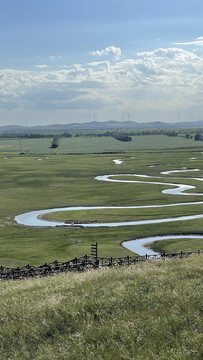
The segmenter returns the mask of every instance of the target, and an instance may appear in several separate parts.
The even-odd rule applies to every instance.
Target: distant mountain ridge
[[[198,128],[203,127],[203,121],[180,122],[170,123],[161,122],[159,121],[155,122],[137,123],[139,122],[128,121],[122,122],[111,120],[112,121],[100,122],[95,121],[83,123],[59,124],[53,124],[41,126],[22,126],[14,125],[0,126],[0,132],[5,133],[33,132],[37,132],[62,131],[68,131],[101,130],[120,130],[139,129],[137,130],[146,129],[154,129],[187,128]]]

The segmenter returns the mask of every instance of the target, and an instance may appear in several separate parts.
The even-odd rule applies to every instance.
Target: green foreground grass
[[[202,255],[197,255],[184,259],[151,261],[128,267],[113,268],[94,270],[84,273],[73,273],[46,278],[0,283],[1,296],[0,301],[0,360],[93,360],[97,359],[108,360],[169,360],[202,360],[202,320],[201,316],[202,304],[201,282],[202,268]]]

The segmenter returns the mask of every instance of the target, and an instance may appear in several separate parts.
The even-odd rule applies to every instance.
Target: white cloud
[[[63,59],[63,56],[59,55],[61,56],[55,56],[51,55],[50,57],[49,55],[49,59],[52,63],[53,62],[59,59],[59,60]]]
[[[41,69],[49,68],[48,67],[48,65],[43,64],[41,65],[37,65],[34,67]]]
[[[114,58],[118,60],[118,58],[119,60],[122,54],[121,49],[118,47],[113,46],[109,46],[102,50],[97,50],[90,53],[92,55],[102,57],[100,56],[109,55],[113,55]]]
[[[180,48],[174,48],[176,47],[172,48],[160,48],[153,51],[152,51],[137,53],[138,56],[154,58],[166,59],[167,58],[171,59],[188,61],[188,59],[197,59],[198,57],[198,56],[188,51],[184,50]]]
[[[113,61],[96,61],[86,64],[76,64],[60,70],[53,70],[46,68],[42,71],[21,71],[8,69],[0,70],[0,112],[5,111],[15,114],[19,111],[43,111],[43,113],[55,110],[61,114],[66,111],[80,112],[84,111],[83,115],[91,109],[97,109],[100,113],[105,112],[108,116],[108,112],[118,114],[124,111],[136,114],[143,120],[142,114],[150,114],[160,120],[157,114],[171,114],[171,111],[184,111],[202,116],[203,78],[203,66],[202,57],[196,55],[192,52],[173,47],[165,49],[161,48],[151,51],[139,53],[135,58]]]
[[[203,37],[198,37],[196,40],[188,42],[176,42],[173,44],[178,45],[192,45],[199,46],[203,46]]]

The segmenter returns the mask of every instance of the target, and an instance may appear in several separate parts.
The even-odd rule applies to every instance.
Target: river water
[[[69,227],[74,225],[71,224],[67,224],[63,222],[49,221],[42,218],[43,215],[55,212],[68,211],[94,210],[103,209],[134,209],[171,207],[200,204],[203,204],[203,201],[198,201],[196,202],[192,202],[158,205],[130,206],[108,206],[74,207],[56,208],[33,211],[22,214],[15,217],[15,221],[19,224],[27,226],[34,226],[53,227],[60,226]],[[131,174],[118,174],[116,175],[105,175],[94,178],[99,181],[107,181],[131,183],[138,183],[159,184],[171,187],[173,187],[162,191],[163,193],[173,195],[203,195],[202,193],[191,193],[184,192],[195,188],[195,186],[176,183],[168,183],[157,181],[122,180],[115,178],[119,176],[126,176],[148,178],[155,178],[147,175]],[[108,227],[131,226],[171,222],[182,221],[186,221],[203,218],[203,214],[198,214],[196,215],[192,215],[176,217],[172,217],[163,219],[155,219],[123,222],[103,223],[83,223],[75,225],[76,227],[78,226],[91,228],[92,227]],[[180,238],[203,238],[203,236],[189,235],[176,235],[178,236],[160,237],[151,237],[124,242],[122,245],[132,251],[140,255],[144,255],[146,254],[150,255],[157,254],[143,246],[145,244],[158,240]],[[170,174],[168,173],[178,172],[178,170],[174,170],[169,172],[164,172],[164,174]],[[188,171],[197,171],[200,169],[191,169]],[[203,178],[196,178],[196,180],[203,181]]]

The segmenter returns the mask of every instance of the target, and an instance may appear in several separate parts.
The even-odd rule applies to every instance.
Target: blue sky
[[[203,78],[203,0],[197,0],[104,0],[100,1],[92,0],[34,0],[0,0],[0,125],[13,124],[30,125],[114,120],[123,121],[130,120],[139,122],[162,121],[187,121],[203,119]]]

